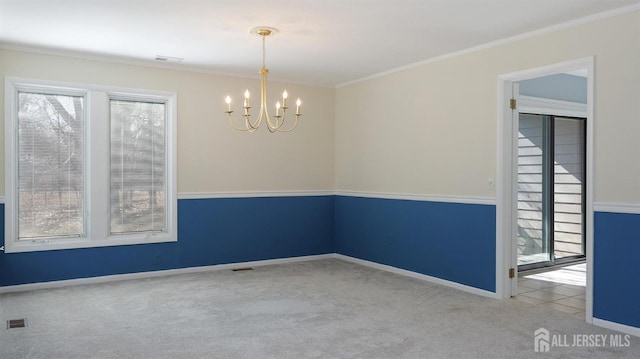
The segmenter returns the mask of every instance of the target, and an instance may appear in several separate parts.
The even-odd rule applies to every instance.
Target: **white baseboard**
[[[450,281],[394,267],[343,255],[334,253],[330,254],[315,255],[276,259],[244,262],[164,270],[142,272],[65,280],[24,284],[18,285],[0,287],[0,294],[5,293],[18,292],[45,289],[57,288],[80,285],[93,284],[128,280],[149,278],[181,274],[196,273],[250,267],[256,267],[268,265],[291,263],[334,258],[369,267],[421,280],[446,286],[474,294],[487,297],[497,298],[496,293]]]
[[[593,318],[592,324],[601,327],[605,328],[640,337],[640,328],[626,325],[613,322],[601,319]]]
[[[196,273],[223,270],[229,270],[238,268],[255,267],[269,265],[290,263],[324,259],[335,258],[334,254],[325,254],[323,255],[315,255],[275,259],[245,262],[193,267],[165,270],[152,271],[85,278],[45,282],[34,283],[0,287],[0,294],[5,293],[17,292],[65,287],[71,286],[102,283],[119,281],[137,279],[141,279],[181,274]]]
[[[340,254],[335,254],[333,258],[341,259],[350,262],[373,268],[421,280],[446,286],[477,295],[498,299],[497,294],[496,293],[465,285],[455,282],[415,272],[373,262],[352,257]]]

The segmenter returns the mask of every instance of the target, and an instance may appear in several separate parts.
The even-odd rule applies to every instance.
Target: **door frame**
[[[594,56],[582,58],[535,68],[498,75],[497,117],[498,123],[496,201],[496,297],[504,299],[509,298],[517,285],[517,257],[515,249],[515,240],[513,234],[516,228],[513,218],[515,211],[514,204],[516,184],[514,161],[516,141],[514,141],[516,128],[513,122],[513,111],[510,106],[514,84],[519,81],[580,69],[587,69],[586,160],[587,171],[586,176],[587,187],[586,192],[586,231],[585,235],[587,256],[586,301],[586,308],[585,312],[586,322],[593,323],[593,251],[594,153]],[[514,268],[515,276],[509,279],[509,268]]]

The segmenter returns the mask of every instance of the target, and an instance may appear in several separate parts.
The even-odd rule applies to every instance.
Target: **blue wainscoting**
[[[336,196],[335,241],[336,253],[412,271],[489,291],[495,292],[496,240],[496,210],[494,205],[448,203],[423,201]]]
[[[236,198],[232,199],[200,200],[179,200],[178,214],[180,267],[188,267],[206,265],[334,253],[333,230],[334,196],[310,196],[304,197]]]
[[[640,328],[640,267],[638,263],[640,259],[640,214],[611,213],[607,212],[596,212],[594,223],[594,241],[593,316],[596,318]]]
[[[51,251],[0,254],[0,286],[14,285],[119,274],[171,269],[239,262],[333,253],[334,196],[285,197],[198,199],[182,199],[178,201],[178,242]],[[2,229],[2,244],[4,244],[4,205],[0,205],[0,225]]]

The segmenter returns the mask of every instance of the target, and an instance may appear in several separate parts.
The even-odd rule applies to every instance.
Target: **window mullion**
[[[88,126],[88,149],[87,158],[91,159],[87,162],[87,184],[89,196],[88,203],[89,201],[88,235],[89,239],[94,240],[104,239],[108,236],[109,208],[109,136],[109,121],[108,117],[109,109],[109,100],[106,92],[98,91],[93,91],[89,94],[91,98],[89,111],[91,120]]]

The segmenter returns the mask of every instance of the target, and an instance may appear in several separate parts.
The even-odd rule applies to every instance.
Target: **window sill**
[[[91,240],[86,238],[70,239],[55,239],[5,243],[5,253],[17,253],[43,251],[66,250],[71,249],[92,248],[116,246],[145,244],[160,243],[177,242],[177,237],[165,233],[161,235],[146,235],[124,236],[122,238],[114,237],[102,240]]]

